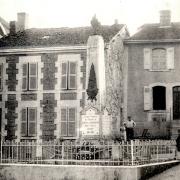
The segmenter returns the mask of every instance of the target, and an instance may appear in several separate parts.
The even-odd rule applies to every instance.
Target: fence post
[[[64,142],[62,140],[62,166],[64,163]]]
[[[131,142],[131,165],[134,165],[134,161],[133,163],[134,159],[133,148],[133,140],[129,141]]]

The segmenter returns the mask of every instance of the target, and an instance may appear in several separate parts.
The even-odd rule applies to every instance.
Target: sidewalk
[[[179,180],[180,178],[180,164],[167,170],[158,175],[155,176],[149,179],[150,180]]]

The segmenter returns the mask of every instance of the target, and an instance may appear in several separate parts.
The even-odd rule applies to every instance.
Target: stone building
[[[127,90],[125,96],[125,118],[130,114],[137,124],[136,135],[142,135],[143,132],[149,132],[151,136],[162,137],[170,137],[175,138],[180,132],[180,60],[180,23],[176,22],[171,22],[171,12],[168,10],[162,10],[160,13],[160,22],[153,24],[144,24],[139,30],[139,31],[124,42],[125,46],[125,53],[127,50],[127,55],[125,59],[127,66],[126,72],[127,76],[126,84],[125,86]]]
[[[108,45],[111,40],[115,41],[117,36],[121,36],[121,32],[127,33],[126,26],[121,24],[115,24],[111,26],[104,26],[99,24],[98,28],[93,27],[94,23],[89,27],[67,28],[41,29],[27,29],[26,16],[25,12],[18,15],[18,22],[10,22],[10,34],[0,40],[0,102],[1,134],[7,140],[14,140],[18,141],[29,140],[52,140],[61,138],[66,139],[74,139],[79,137],[80,121],[80,113],[87,102],[87,96],[86,92],[89,75],[90,66],[94,63],[97,81],[97,86],[99,91],[97,97],[97,104],[100,108],[106,105],[105,95],[106,91],[105,76],[105,61],[108,50]]]

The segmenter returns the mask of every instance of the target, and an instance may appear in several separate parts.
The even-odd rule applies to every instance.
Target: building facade
[[[79,137],[80,123],[80,113],[87,103],[87,95],[86,91],[88,82],[90,66],[94,63],[97,81],[98,92],[96,104],[100,109],[106,105],[105,63],[107,44],[117,34],[123,29],[123,32],[128,33],[124,25],[117,24],[110,26],[100,26],[98,34],[94,33],[94,27],[67,28],[45,29],[25,29],[26,19],[22,13],[23,18],[19,18],[22,25],[17,23],[10,23],[10,34],[0,40],[0,99],[1,135],[5,140],[28,141],[44,141],[58,139],[75,139]],[[16,25],[22,28],[17,30]]]
[[[125,116],[131,116],[136,121],[137,125],[135,132],[139,136],[148,131],[151,136],[162,137],[168,137],[175,138],[180,132],[180,73],[180,24],[171,22],[171,12],[168,10],[162,10],[160,13],[160,22],[155,24],[144,24],[137,33],[125,41],[125,48],[128,53],[125,59],[127,63],[127,80],[126,82],[127,92],[125,96],[126,106],[125,105],[126,112]]]

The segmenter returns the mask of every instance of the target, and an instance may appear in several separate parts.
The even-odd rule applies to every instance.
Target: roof
[[[164,27],[160,27],[160,24],[158,23],[156,24],[146,24],[141,27],[137,33],[132,36],[128,39],[126,40],[171,40],[180,39],[180,23],[171,23],[171,26]]]
[[[66,28],[46,28],[41,29],[37,28],[27,29],[27,30],[6,36],[0,39],[0,47],[4,47],[25,46],[54,46],[59,45],[57,46],[70,45],[77,45],[86,44],[89,36],[93,35],[93,31],[92,27],[86,27],[68,28],[64,27]],[[101,26],[100,32],[99,34],[103,36],[105,42],[109,42],[113,36],[114,36],[121,30],[124,25],[122,24],[115,24],[111,26],[104,26],[106,25]]]

